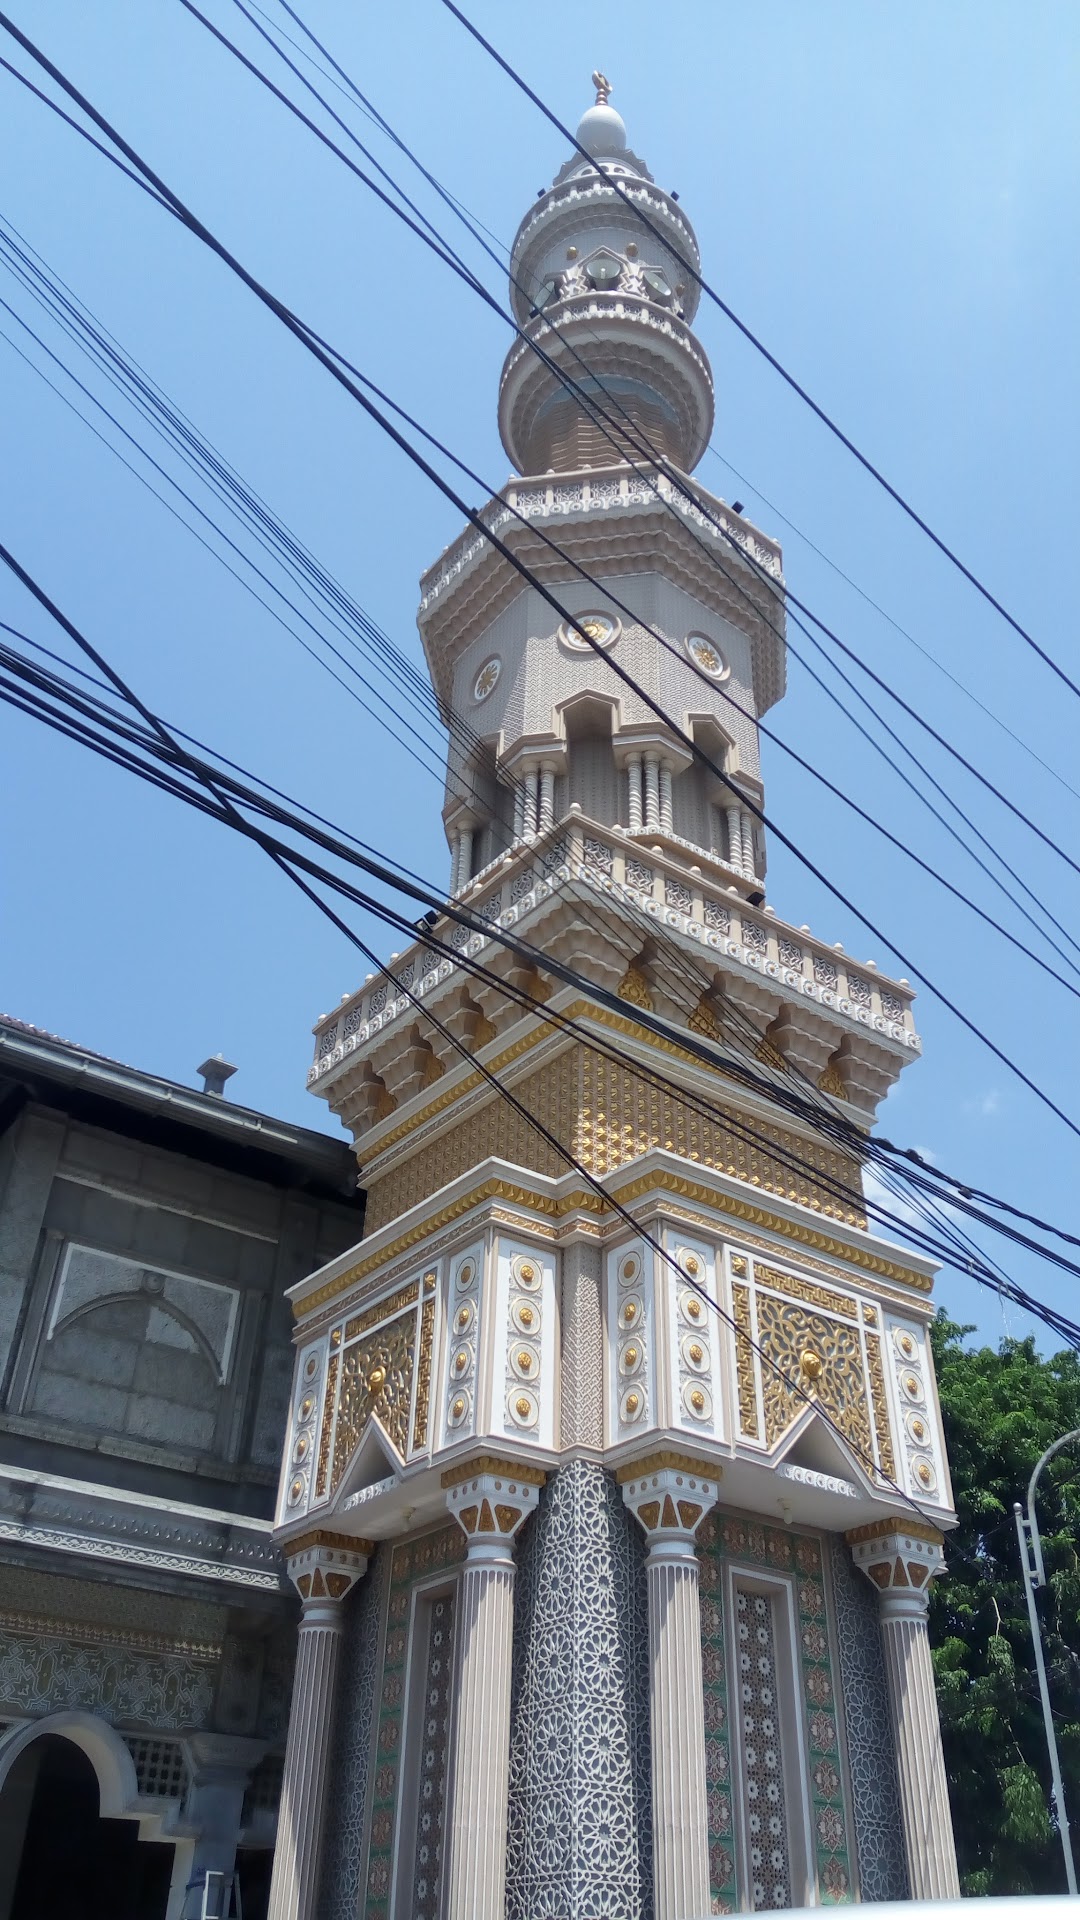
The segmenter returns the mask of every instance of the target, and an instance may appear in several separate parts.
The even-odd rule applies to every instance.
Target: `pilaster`
[[[696,1528],[717,1499],[719,1470],[676,1454],[662,1453],[628,1467],[619,1476],[625,1501],[646,1533],[651,1678],[650,1699],[653,1811],[655,1920],[685,1920],[709,1912],[711,1900],[708,1848],[704,1706],[698,1562],[695,1545]]]
[[[846,1534],[854,1561],[877,1590],[886,1674],[896,1743],[901,1804],[911,1899],[957,1899],[960,1891],[928,1632],[929,1582],[944,1566],[941,1534],[925,1524],[883,1520]]]
[[[459,1658],[447,1873],[447,1911],[457,1920],[503,1920],[505,1904],[515,1537],[527,1516],[535,1507],[544,1476],[539,1470],[484,1458],[450,1470],[443,1477],[447,1506],[467,1538],[467,1552],[460,1590]]]
[[[372,1547],[368,1542],[317,1532],[285,1545],[289,1573],[302,1599],[302,1607],[268,1920],[311,1920],[315,1908],[343,1621],[341,1605],[366,1570]]]

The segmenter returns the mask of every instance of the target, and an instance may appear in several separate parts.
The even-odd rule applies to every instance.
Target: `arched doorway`
[[[93,1764],[81,1747],[59,1734],[46,1734],[31,1741],[13,1761],[0,1792],[0,1830],[5,1836],[6,1866],[0,1866],[0,1920],[42,1920],[45,1915],[63,1916],[63,1920],[165,1920],[174,1861],[172,1844],[140,1840],[136,1821],[101,1817],[99,1783]]]

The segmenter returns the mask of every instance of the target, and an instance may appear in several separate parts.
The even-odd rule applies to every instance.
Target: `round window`
[[[613,616],[602,611],[587,610],[580,615],[574,623],[566,622],[560,627],[558,637],[563,646],[572,652],[590,653],[598,646],[607,650],[614,646],[621,631],[620,622]]]
[[[727,676],[729,669],[717,645],[705,635],[700,633],[691,633],[686,638],[685,645],[688,656],[700,672],[715,680],[721,680]]]
[[[497,656],[493,656],[484,662],[478,671],[473,685],[473,698],[476,703],[480,703],[487,699],[497,684],[501,671],[501,659]]]

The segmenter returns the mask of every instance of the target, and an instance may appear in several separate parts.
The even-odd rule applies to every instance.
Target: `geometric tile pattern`
[[[519,1542],[515,1603],[506,1920],[650,1920],[652,1895],[648,1634],[644,1539],[609,1476],[595,1462],[575,1461],[555,1472],[541,1493],[539,1507]]]
[[[338,1685],[320,1877],[319,1920],[356,1920],[359,1901],[378,1663],[382,1640],[392,1548],[383,1544],[377,1550],[366,1576],[342,1604],[345,1622],[338,1669]]]
[[[67,1709],[80,1709],[96,1713],[113,1724],[131,1724],[166,1730],[201,1727],[208,1723],[214,1697],[216,1658],[208,1660],[176,1654],[148,1655],[118,1647],[81,1642],[60,1633],[6,1630],[0,1634],[0,1705],[16,1714],[35,1716]]]
[[[801,1716],[805,1732],[807,1773],[810,1783],[814,1859],[811,1864],[819,1903],[832,1904],[853,1899],[848,1819],[831,1651],[830,1604],[820,1537],[715,1512],[705,1518],[697,1534],[703,1616],[703,1658],[707,1671],[716,1670],[717,1619],[723,1610],[723,1567],[731,1559],[743,1567],[759,1566],[786,1579],[791,1586],[797,1622]],[[715,1910],[735,1910],[727,1837],[731,1827],[713,1829],[714,1805],[710,1798],[710,1846]],[[729,1779],[732,1759],[726,1714],[720,1724],[706,1724],[706,1769],[709,1782]],[[738,1878],[746,1888],[754,1884],[753,1862],[737,1862]]]
[[[774,1600],[769,1596],[735,1587],[740,1704],[742,1791],[745,1797],[749,1845],[752,1900],[755,1909],[788,1907],[791,1903],[783,1764],[780,1749],[780,1723],[774,1638]]]
[[[466,1541],[459,1525],[454,1523],[393,1547],[377,1703],[377,1730],[375,1734],[368,1853],[361,1910],[367,1920],[389,1920],[395,1838],[401,1799],[401,1760],[404,1741],[410,1605],[414,1583],[457,1567],[465,1557]]]
[[[835,1536],[832,1543],[832,1580],[841,1684],[845,1710],[846,1740],[861,1898],[865,1901],[907,1900],[909,1894],[894,1746],[878,1616],[877,1598],[867,1579],[854,1567],[849,1550],[842,1538]]]
[[[423,1738],[421,1743],[414,1852],[415,1863],[411,1920],[439,1920],[442,1904],[442,1875],[449,1743],[452,1703],[453,1646],[457,1594],[442,1594],[431,1603],[428,1616],[423,1709]]]

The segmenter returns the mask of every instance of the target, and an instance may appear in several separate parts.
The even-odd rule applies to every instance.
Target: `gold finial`
[[[596,95],[596,105],[607,105],[611,91],[611,85],[603,73],[595,70],[592,74],[592,81],[597,90]]]

